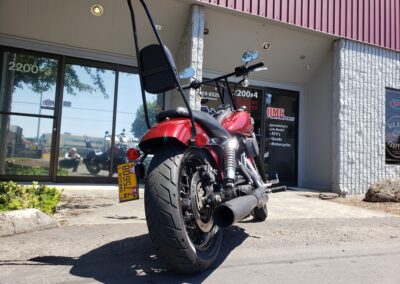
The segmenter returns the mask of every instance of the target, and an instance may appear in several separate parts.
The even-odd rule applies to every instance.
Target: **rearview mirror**
[[[191,78],[195,76],[195,71],[193,67],[189,67],[179,72],[179,78],[182,79],[186,79]]]
[[[176,72],[176,67],[172,55],[169,50],[166,46],[164,46],[166,53],[165,55],[163,48],[159,45],[154,44],[143,48],[140,52],[141,70],[141,74],[143,81],[143,88],[149,93],[155,94],[165,92],[176,88],[176,84],[175,79],[173,72]],[[172,62],[173,68],[172,72],[168,63],[167,58]]]
[[[258,50],[254,50],[252,51],[247,51],[243,53],[242,58],[243,62],[247,63],[251,61],[256,60],[259,56],[259,52]]]

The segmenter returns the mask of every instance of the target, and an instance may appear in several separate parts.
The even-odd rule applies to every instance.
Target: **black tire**
[[[193,167],[193,164],[203,161],[210,164],[210,160],[204,151],[197,149],[180,147],[176,145],[168,145],[164,147],[155,155],[150,164],[145,186],[145,210],[149,234],[158,255],[165,263],[168,269],[181,273],[197,273],[202,271],[209,267],[215,260],[220,250],[222,239],[222,232],[216,225],[212,224],[212,229],[209,233],[205,233],[200,230],[195,221],[187,221],[187,209],[183,209],[182,205],[185,194],[183,190],[188,182],[184,182],[183,177],[188,176],[186,173],[188,167]],[[204,244],[200,242],[204,237]],[[185,219],[183,216],[185,210]]]
[[[255,221],[265,221],[268,216],[268,211],[266,203],[264,206],[259,208],[255,208],[252,212],[252,215]]]

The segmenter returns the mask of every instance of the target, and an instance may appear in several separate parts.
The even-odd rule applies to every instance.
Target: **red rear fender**
[[[163,145],[169,143],[174,142],[178,142],[188,146],[191,136],[191,122],[189,118],[172,118],[174,119],[165,120],[157,124],[147,131],[144,135],[139,144],[140,149],[147,153],[153,153]],[[196,130],[198,134],[202,133],[207,134],[201,127],[201,126],[196,123]]]
[[[178,143],[185,146],[189,145],[190,140],[191,136],[191,123],[190,119],[186,118],[175,118],[160,122],[147,131],[144,135],[139,144],[140,149],[146,153],[151,154],[155,153],[159,149],[164,145]],[[214,147],[206,146],[205,149],[209,154],[214,161],[218,169],[220,177],[223,177],[223,171],[221,162],[221,158]],[[197,134],[204,134],[208,136],[207,134],[201,126],[195,123]]]

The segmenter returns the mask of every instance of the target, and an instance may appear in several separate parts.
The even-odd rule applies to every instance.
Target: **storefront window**
[[[69,175],[92,177],[103,176],[108,177],[110,169],[110,154],[114,99],[115,77],[115,71],[103,68],[77,64],[66,64],[65,69],[66,69],[64,81],[68,80],[75,85],[73,86],[66,84],[64,86],[60,135],[60,141],[58,155],[58,166],[68,171]],[[74,76],[75,81],[71,81],[70,76]]]
[[[54,59],[49,58],[10,52],[3,52],[4,58],[2,72],[0,103],[0,110],[4,112],[23,113],[41,115],[53,115],[55,103],[55,92],[57,76],[57,69],[58,61]]]
[[[386,163],[391,164],[400,164],[400,90],[386,89],[386,116],[385,139],[385,144],[386,152],[385,157]]]
[[[0,115],[0,133],[7,133],[5,144],[1,143],[1,147],[5,152],[5,158],[2,164],[2,174],[9,175],[49,176],[50,157],[52,146],[52,128],[53,120],[46,118],[40,118],[16,115]]]
[[[137,147],[140,140],[147,130],[141,93],[139,76],[133,67],[15,49],[0,46],[1,51],[0,122],[0,177],[5,178],[23,176],[40,177],[54,181],[69,180],[58,177],[72,176],[71,180],[83,180],[87,178],[111,182],[116,175],[118,164],[125,163],[126,150],[131,147]],[[263,154],[267,172],[272,178],[277,171],[282,180],[297,181],[297,133],[298,95],[288,91],[263,88],[245,87],[230,82],[233,93],[233,98],[237,107],[245,107],[253,118],[256,136]],[[216,113],[221,103],[232,103],[222,83],[223,101],[219,96],[217,87],[213,85],[201,87],[201,96],[208,100],[202,107],[203,112]],[[393,121],[396,115],[399,92],[388,90],[387,106],[392,108],[387,114],[387,145],[396,148],[398,136]],[[146,94],[147,106],[151,125],[156,124],[156,115],[165,108],[165,94]],[[387,162],[393,163],[396,158],[396,150],[387,151]],[[149,155],[145,162],[149,164],[153,156]],[[63,74],[59,74],[57,70],[63,70]],[[277,109],[285,109],[281,114]]]
[[[3,56],[0,96],[0,175],[39,176],[50,176],[50,167],[52,143],[53,124],[55,105],[58,60],[42,56],[6,51]]]
[[[140,75],[128,72],[119,72],[118,87],[118,97],[116,123],[116,132],[114,158],[114,163],[117,165],[125,163],[125,149],[133,147],[138,149],[138,143],[148,129],[145,119],[140,84],[139,76]],[[163,110],[164,102],[164,94],[155,95],[146,93],[147,108],[150,122],[153,125],[156,121],[156,115]],[[153,156],[149,155],[144,162],[148,166]],[[115,169],[113,172],[115,177],[117,175]]]

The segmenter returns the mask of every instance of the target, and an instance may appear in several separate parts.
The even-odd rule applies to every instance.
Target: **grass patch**
[[[35,166],[27,166],[13,163],[7,160],[6,165],[6,174],[9,175],[19,175],[40,176],[48,176],[49,174],[49,168],[45,167]],[[68,170],[64,168],[58,168],[57,171],[57,175],[60,176],[68,176]]]
[[[48,214],[53,214],[55,211],[61,195],[62,191],[56,188],[45,185],[40,185],[36,182],[33,182],[32,185],[21,185],[11,181],[7,182],[0,182],[0,211],[18,210],[19,209],[34,208],[39,209],[44,212]]]
[[[338,198],[330,200],[328,201],[331,201],[342,204],[347,205],[359,207],[366,209],[372,210],[379,211],[400,216],[400,203],[398,202],[375,202],[377,203],[363,201],[364,195],[362,196],[346,196],[346,198]]]

